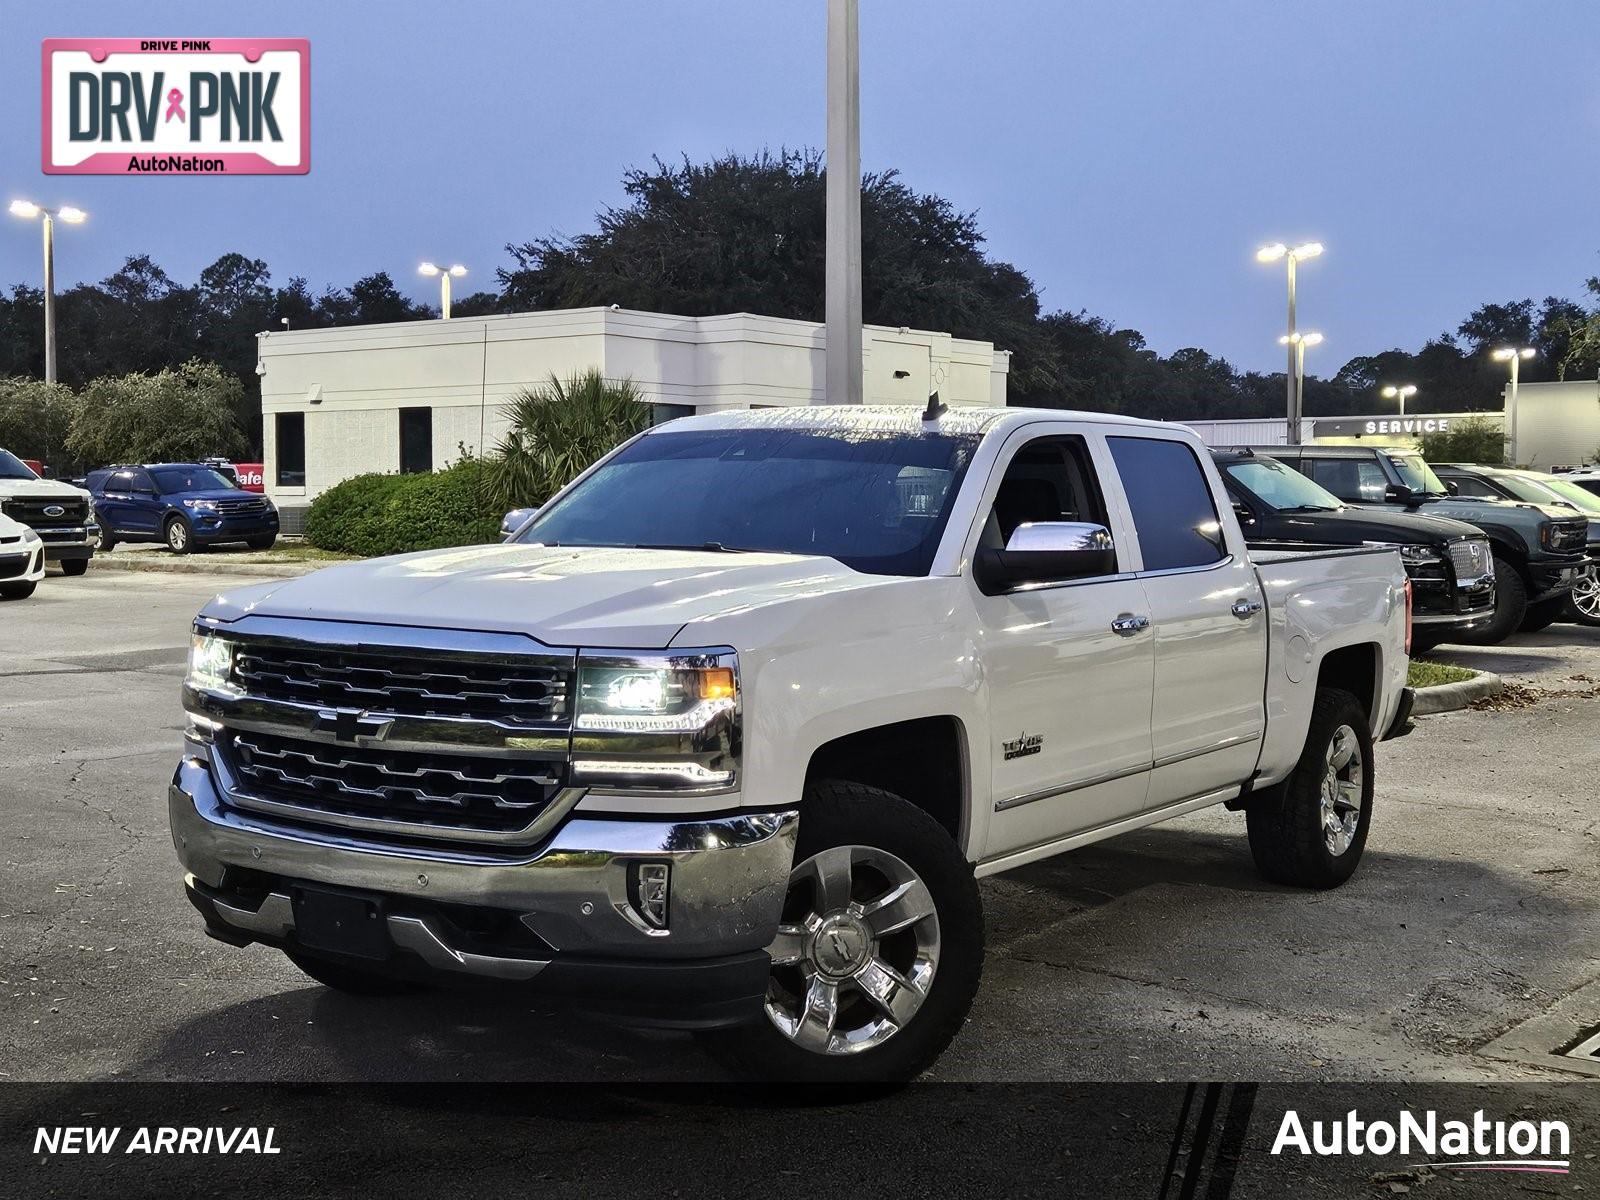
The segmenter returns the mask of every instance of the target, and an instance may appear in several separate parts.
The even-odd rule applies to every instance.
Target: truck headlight
[[[1402,560],[1408,564],[1419,564],[1442,562],[1443,556],[1437,551],[1428,545],[1404,545],[1400,547]]]
[[[30,527],[25,526],[21,535],[21,541],[24,545],[36,543],[40,542],[41,540],[37,532]]]
[[[579,659],[573,726],[574,772],[579,780],[608,787],[659,791],[722,790],[735,784],[739,749],[740,697],[736,654],[730,650],[712,649],[665,653],[584,652]]]
[[[189,686],[201,690],[224,691],[235,690],[231,677],[233,666],[235,643],[212,632],[193,633],[188,673],[186,681]]]

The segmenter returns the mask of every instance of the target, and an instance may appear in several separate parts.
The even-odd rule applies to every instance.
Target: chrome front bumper
[[[174,845],[195,893],[243,940],[280,944],[293,938],[292,884],[324,885],[383,896],[393,945],[438,970],[503,979],[529,978],[562,957],[637,961],[704,960],[765,950],[775,935],[794,853],[799,814],[793,810],[665,821],[570,817],[538,852],[523,856],[479,849],[409,848],[367,841],[355,834],[287,825],[223,806],[206,764],[186,756],[169,787],[169,814]],[[554,952],[542,958],[467,952],[450,944],[442,923],[428,916],[434,905],[463,905],[509,912]],[[636,867],[643,863],[669,865],[668,925],[652,928],[636,909]],[[265,900],[242,901],[231,890],[234,877],[269,881]]]

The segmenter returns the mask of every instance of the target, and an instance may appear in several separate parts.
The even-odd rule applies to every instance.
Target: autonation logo
[[[1270,1153],[1277,1156],[1292,1151],[1308,1156],[1358,1156],[1424,1158],[1434,1170],[1568,1174],[1570,1167],[1570,1130],[1564,1121],[1489,1120],[1481,1109],[1468,1120],[1441,1120],[1434,1110],[1419,1116],[1406,1109],[1399,1112],[1394,1120],[1363,1120],[1356,1109],[1333,1121],[1313,1120],[1308,1128],[1296,1110],[1286,1111]]]

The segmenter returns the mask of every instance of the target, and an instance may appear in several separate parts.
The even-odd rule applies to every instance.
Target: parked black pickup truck
[[[1494,615],[1470,633],[1468,640],[1477,644],[1494,644],[1520,629],[1539,629],[1560,617],[1567,607],[1574,578],[1587,562],[1587,520],[1570,507],[1554,504],[1542,505],[1454,496],[1417,451],[1379,446],[1304,445],[1254,448],[1283,461],[1349,504],[1391,513],[1418,513],[1464,521],[1478,528],[1489,540],[1495,561],[1496,599]]]
[[[1213,452],[1247,539],[1253,545],[1358,545],[1377,541],[1398,545],[1414,593],[1413,653],[1422,653],[1442,643],[1466,639],[1494,616],[1495,584],[1491,546],[1483,533],[1472,525],[1446,518],[1347,506],[1326,489],[1274,458],[1248,450]]]

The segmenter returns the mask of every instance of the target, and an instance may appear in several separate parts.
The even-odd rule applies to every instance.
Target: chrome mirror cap
[[[506,541],[524,524],[539,512],[538,507],[524,507],[511,510],[506,513],[500,525],[499,533],[501,541]]]
[[[1030,552],[1108,551],[1115,549],[1113,536],[1106,527],[1094,522],[1026,522],[1016,527],[1005,546],[1007,552]]]

